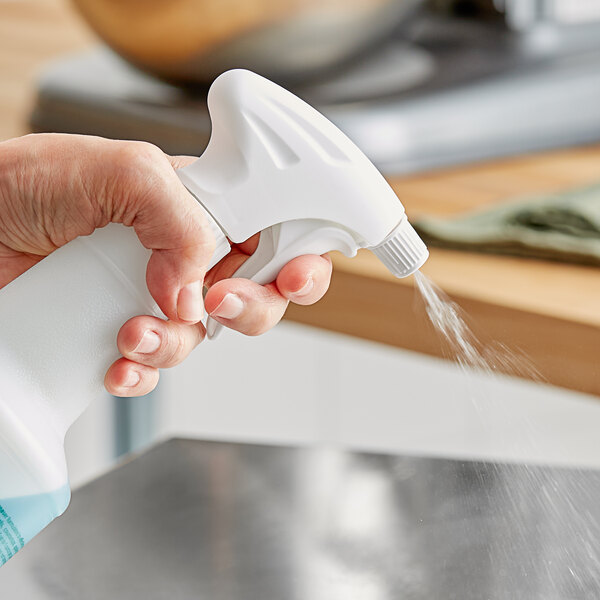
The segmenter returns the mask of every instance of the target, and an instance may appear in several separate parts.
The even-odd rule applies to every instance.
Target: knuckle
[[[118,143],[120,144],[120,155],[123,161],[128,163],[135,164],[139,162],[143,164],[154,163],[156,160],[164,158],[162,151],[156,146],[148,142],[140,141],[123,141]]]
[[[203,341],[205,335],[205,331],[202,325],[196,326],[184,326],[186,329],[178,329],[169,333],[166,342],[161,349],[161,353],[157,360],[163,368],[167,368],[175,366],[182,362],[190,353],[195,347]]]
[[[168,368],[177,365],[184,359],[187,354],[187,346],[185,336],[180,333],[182,332],[178,332],[168,336],[168,340],[164,347],[161,358],[161,363]]]
[[[120,143],[116,152],[116,158],[124,175],[130,179],[147,181],[148,179],[155,180],[162,177],[162,169],[165,158],[161,150],[157,147],[147,142],[127,141]]]
[[[115,164],[114,175],[109,184],[111,192],[111,197],[115,196],[118,200],[112,208],[114,214],[111,219],[121,221],[128,225],[137,212],[141,199],[146,204],[154,204],[156,200],[165,197],[167,182],[165,163],[169,165],[167,159],[159,148],[147,142],[127,141],[115,142],[113,158]]]
[[[279,321],[281,317],[278,313],[281,312],[274,306],[270,306],[255,316],[251,324],[245,329],[244,333],[248,336],[253,337],[261,335],[268,331]]]

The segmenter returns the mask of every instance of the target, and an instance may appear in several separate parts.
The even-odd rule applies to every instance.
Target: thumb
[[[128,212],[131,217],[121,219],[124,223],[133,225],[140,242],[153,252],[147,266],[146,280],[149,291],[165,315],[171,320],[183,323],[196,323],[203,318],[203,280],[215,247],[214,238],[203,210],[177,177],[173,165],[179,164],[168,157],[157,148],[148,144],[134,144],[135,177],[128,177]]]

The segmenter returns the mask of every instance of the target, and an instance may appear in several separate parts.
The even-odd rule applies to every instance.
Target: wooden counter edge
[[[420,294],[410,285],[399,285],[394,281],[339,269],[334,274],[330,290],[321,301],[310,307],[290,305],[286,314],[287,320],[441,358],[450,358],[449,351],[427,317]],[[460,296],[452,296],[453,300],[464,310],[468,322],[477,336],[485,343],[500,343],[515,351],[518,355],[527,357],[539,374],[543,382],[584,393],[600,395],[600,330],[594,326]],[[530,379],[528,374],[510,373]]]

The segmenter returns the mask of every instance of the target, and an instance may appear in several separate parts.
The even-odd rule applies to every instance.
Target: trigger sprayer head
[[[381,261],[394,276],[401,278],[406,277],[416,272],[425,262],[429,255],[428,249],[410,223],[405,215],[397,226],[381,244],[369,248]]]
[[[406,277],[420,268],[428,257],[428,250],[408,221],[403,207],[390,185],[363,153],[329,120],[292,93],[254,73],[243,70],[230,70],[219,76],[209,90],[208,105],[212,123],[211,140],[199,160],[178,172],[182,181],[203,206],[217,225],[214,230],[224,252],[228,250],[226,238],[238,244],[260,231],[275,230],[270,245],[264,245],[244,270],[244,277],[273,277],[286,262],[301,254],[321,254],[336,249],[352,257],[360,247],[370,249],[396,277]]]

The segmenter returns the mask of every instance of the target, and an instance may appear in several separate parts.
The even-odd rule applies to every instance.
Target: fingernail
[[[238,317],[242,312],[244,308],[244,304],[241,298],[237,295],[233,293],[227,293],[218,306],[211,312],[211,316],[226,319],[232,319]]]
[[[290,294],[295,298],[302,298],[306,296],[311,293],[314,287],[314,280],[310,275],[304,286],[295,292]]]
[[[178,299],[177,308],[178,317],[182,320],[195,323],[201,320],[204,314],[202,292],[202,284],[199,280],[185,286],[180,290]]]
[[[157,333],[151,330],[146,330],[139,342],[133,351],[135,353],[150,354],[156,351],[160,346],[161,340]]]
[[[127,375],[127,376],[122,384],[122,387],[128,387],[126,388],[135,387],[139,383],[141,378],[139,372],[132,370],[130,370]]]

